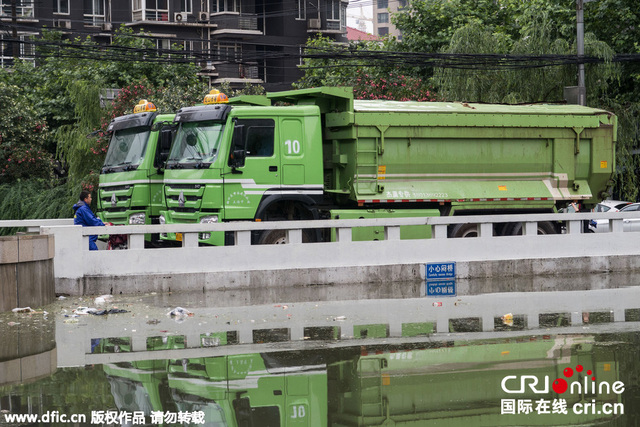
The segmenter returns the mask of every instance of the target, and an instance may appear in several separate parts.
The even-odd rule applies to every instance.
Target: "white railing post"
[[[352,241],[352,228],[339,227],[335,229],[336,235],[336,241],[342,243],[347,243]]]
[[[55,276],[65,278],[78,278],[84,276],[84,254],[89,251],[89,236],[82,236],[82,226],[78,225],[71,225],[69,226],[44,226],[40,228],[40,234],[50,234],[54,235],[55,254],[54,261]]]
[[[286,231],[286,237],[287,243],[296,244],[302,243],[302,230],[300,229],[290,229]]]
[[[438,224],[432,226],[432,238],[437,239],[446,239],[448,236],[448,226],[445,224]]]
[[[523,235],[528,236],[537,236],[537,222],[533,222],[529,221],[524,223],[523,231]]]
[[[144,244],[145,240],[144,238],[144,234],[130,234],[128,237],[128,248],[131,249],[144,249]]]
[[[582,229],[583,225],[581,220],[569,220],[571,221],[567,221],[567,234],[578,234],[582,233]]]
[[[493,237],[493,223],[480,223],[478,226],[478,237],[484,238],[487,237]]]
[[[186,247],[191,248],[198,247],[199,243],[198,241],[198,237],[199,233],[195,232],[190,232],[186,233],[183,233],[183,238],[182,247]]]
[[[385,226],[384,228],[385,236],[385,240],[400,240],[400,226]]]
[[[234,231],[234,241],[236,246],[244,246],[251,245],[251,231]]]
[[[609,222],[609,228],[610,232],[617,233],[619,233],[623,232],[623,220],[619,219],[610,219]]]

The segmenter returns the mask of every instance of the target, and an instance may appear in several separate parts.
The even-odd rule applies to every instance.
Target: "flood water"
[[[460,282],[456,297],[428,297],[424,284],[409,283],[269,288],[193,294],[152,294],[104,297],[69,297],[29,313],[0,313],[0,425],[105,425],[292,426],[441,426],[592,425],[637,426],[640,422],[640,280],[636,277],[603,275],[599,278],[541,279],[512,282]]]

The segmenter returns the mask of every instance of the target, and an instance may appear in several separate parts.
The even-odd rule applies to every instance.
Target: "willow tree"
[[[577,67],[572,60],[568,63],[555,65],[556,58],[564,58],[568,60],[575,51],[575,46],[564,38],[555,38],[551,23],[543,14],[524,27],[519,38],[515,40],[505,38],[503,34],[492,32],[489,28],[477,23],[466,25],[454,32],[449,44],[442,51],[450,55],[471,54],[479,55],[466,62],[462,62],[458,68],[442,68],[435,71],[434,82],[440,93],[445,99],[456,101],[509,103],[542,102],[562,102],[564,98],[564,87],[576,85]],[[599,41],[591,34],[586,34],[585,39],[585,55],[601,58],[604,63],[587,65],[587,91],[591,105],[596,104],[600,96],[610,83],[616,80],[619,74],[619,67],[611,63],[614,53],[606,43]]]

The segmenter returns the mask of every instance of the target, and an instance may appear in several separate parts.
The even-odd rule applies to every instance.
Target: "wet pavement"
[[[632,426],[640,423],[640,351],[640,287],[636,275],[602,275],[599,282],[590,276],[579,285],[565,286],[567,278],[527,281],[460,283],[455,297],[427,297],[425,284],[350,285],[260,289],[222,292],[69,297],[28,313],[0,313],[0,425],[147,425],[282,426],[465,425],[599,425]],[[35,419],[10,418],[33,415]]]

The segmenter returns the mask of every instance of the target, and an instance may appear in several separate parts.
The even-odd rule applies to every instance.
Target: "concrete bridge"
[[[246,222],[207,224],[89,227],[73,226],[69,220],[0,221],[0,227],[26,227],[30,231],[55,237],[55,293],[74,295],[133,294],[142,292],[191,291],[361,283],[424,282],[426,263],[455,262],[458,288],[470,290],[469,281],[520,278],[543,281],[550,276],[611,272],[632,272],[640,270],[640,247],[637,233],[624,231],[623,222],[639,218],[638,213],[623,212],[414,218],[263,222]],[[129,235],[129,250],[88,252],[88,235],[111,233]],[[144,249],[144,234],[183,232],[182,248]],[[283,228],[287,233],[288,245],[251,245],[251,231]],[[198,247],[198,232],[230,231],[235,237],[235,245],[222,247]],[[302,229],[333,228],[336,235],[336,242],[302,243]],[[479,237],[456,239],[447,237],[447,226],[459,223],[478,223]],[[431,239],[400,240],[400,227],[405,225],[429,227],[433,235]],[[523,224],[523,236],[493,236],[493,223],[516,222]],[[352,231],[355,227],[380,227],[381,241],[351,241]],[[537,221],[563,221],[566,233],[554,235],[537,235]],[[605,233],[583,233],[583,220],[609,218],[609,231]]]

